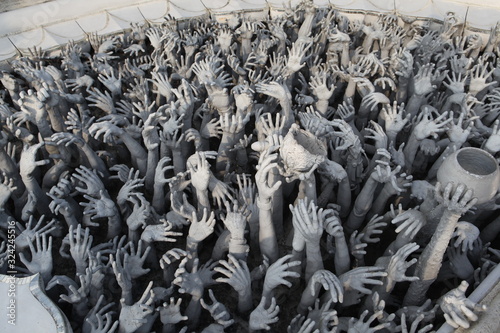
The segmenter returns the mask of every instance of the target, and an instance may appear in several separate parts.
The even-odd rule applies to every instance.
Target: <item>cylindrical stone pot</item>
[[[454,183],[455,188],[459,183],[464,184],[467,188],[474,191],[473,196],[478,199],[477,204],[484,203],[492,199],[497,192],[500,184],[500,173],[497,161],[492,155],[482,149],[470,147],[459,149],[459,150],[447,157],[440,167],[437,173],[437,180],[444,186],[450,182]]]

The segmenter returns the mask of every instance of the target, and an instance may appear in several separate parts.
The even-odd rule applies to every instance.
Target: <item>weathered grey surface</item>
[[[39,275],[34,275],[22,278],[12,278],[6,275],[0,274],[0,313],[1,317],[0,324],[0,332],[18,333],[35,332],[72,333],[71,325],[61,310],[52,301],[45,293]],[[14,325],[8,322],[14,318],[7,315],[10,313],[15,314]],[[12,303],[12,299],[16,307],[11,312],[8,307]],[[9,289],[12,283],[16,283],[15,292]]]
[[[2,0],[0,3],[0,12],[3,12],[21,8],[30,6],[42,3],[52,1],[50,0]]]

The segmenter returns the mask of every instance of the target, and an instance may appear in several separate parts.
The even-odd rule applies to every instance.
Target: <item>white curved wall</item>
[[[35,5],[0,13],[0,61],[14,57],[17,53],[28,54],[27,48],[34,46],[49,49],[65,44],[70,40],[80,40],[86,37],[86,33],[110,34],[129,27],[131,22],[142,22],[146,20],[154,24],[162,22],[167,12],[176,17],[190,17],[202,15],[208,12],[218,15],[222,19],[224,14],[239,11],[266,13],[261,9],[271,7],[271,13],[278,13],[283,6],[284,0],[138,0],[56,0],[45,2],[38,0]],[[341,10],[349,12],[356,11],[393,12],[395,6],[398,13],[425,18],[442,19],[448,11],[454,11],[458,17],[465,19],[468,10],[467,18],[468,26],[478,29],[489,30],[500,18],[500,0],[472,1],[468,0],[326,0],[313,0],[318,6],[333,4]],[[300,2],[297,0],[287,1],[293,7]]]

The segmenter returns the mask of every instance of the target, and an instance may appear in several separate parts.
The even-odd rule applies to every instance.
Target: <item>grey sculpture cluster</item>
[[[0,111],[0,228],[5,240],[8,221],[16,221],[19,271],[43,276],[49,296],[60,304],[77,332],[241,332],[264,330],[296,332],[428,332],[445,321],[456,327],[468,327],[485,308],[465,298],[499,262],[498,163],[494,157],[500,149],[500,90],[499,31],[494,27],[487,41],[477,34],[463,35],[464,24],[450,14],[438,32],[406,16],[382,15],[372,22],[351,21],[332,8],[318,8],[306,1],[276,20],[252,21],[236,15],[224,25],[208,17],[179,21],[167,16],[162,26],[133,25],[131,31],[115,37],[89,36],[88,44],[69,43],[56,58],[34,49],[31,55],[11,62],[12,73],[3,72]],[[463,166],[462,148],[473,149],[469,171],[488,177],[485,196],[470,188],[445,160],[454,156]],[[440,184],[439,168],[458,180]],[[5,272],[6,246],[3,242],[0,258]]]

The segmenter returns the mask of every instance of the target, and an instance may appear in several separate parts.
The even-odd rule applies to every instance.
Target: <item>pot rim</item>
[[[492,155],[486,151],[482,149],[474,147],[465,147],[456,151],[453,155],[454,160],[457,164],[467,175],[480,179],[487,178],[499,172],[499,168],[498,163]],[[488,173],[484,174],[480,174],[474,173],[468,170],[462,165],[458,159],[460,154],[466,152],[474,152],[480,154],[486,158],[491,161],[494,166],[492,171]]]

